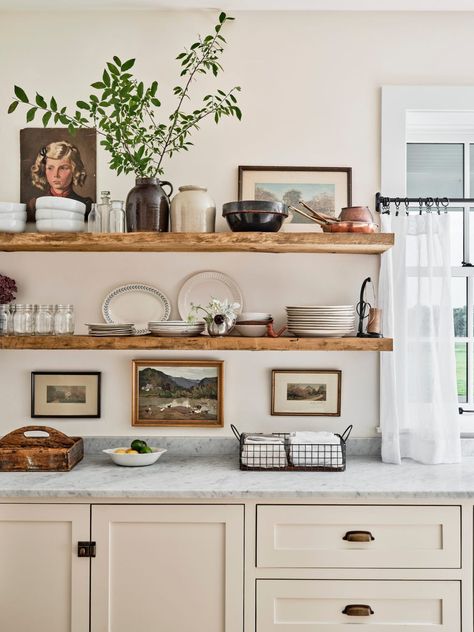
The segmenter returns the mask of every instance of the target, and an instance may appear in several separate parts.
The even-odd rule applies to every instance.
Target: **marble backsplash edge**
[[[140,437],[152,446],[158,446],[166,449],[171,453],[181,456],[208,456],[231,455],[238,455],[239,442],[233,437],[216,438],[212,437],[177,437],[153,436],[151,437]],[[125,446],[129,446],[136,437],[118,436],[98,436],[94,437],[84,437],[84,449],[87,454],[99,453],[103,449]],[[380,437],[373,438],[352,438],[347,443],[347,456],[380,456]]]

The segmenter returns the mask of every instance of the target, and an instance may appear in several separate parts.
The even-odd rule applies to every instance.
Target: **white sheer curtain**
[[[384,336],[394,338],[394,352],[381,353],[381,406],[382,458],[384,462],[401,463],[402,458],[407,457],[426,464],[459,462],[461,458],[454,345],[453,316],[451,294],[449,214],[426,213],[406,216],[404,211],[397,218],[393,212],[382,216],[382,232],[395,232],[395,246],[382,256],[380,283],[380,305],[382,309]]]

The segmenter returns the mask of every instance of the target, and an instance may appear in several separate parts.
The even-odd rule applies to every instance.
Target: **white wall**
[[[353,203],[373,205],[373,197],[379,186],[379,87],[383,84],[468,84],[473,82],[474,14],[368,13],[239,13],[227,33],[229,45],[224,58],[225,73],[213,85],[223,87],[241,84],[244,121],[225,120],[217,127],[208,122],[195,137],[196,147],[188,154],[175,156],[166,169],[165,178],[175,184],[204,183],[219,204],[236,198],[238,164],[284,165],[353,166]],[[29,371],[34,370],[103,370],[103,419],[50,422],[67,432],[87,435],[130,434],[131,359],[141,357],[204,357],[226,360],[226,427],[220,431],[198,430],[193,434],[229,434],[231,421],[242,429],[273,430],[307,428],[342,429],[354,422],[356,436],[372,436],[378,423],[378,355],[371,353],[218,353],[212,354],[108,352],[9,352],[0,353],[0,434],[29,421]],[[0,200],[17,200],[19,193],[19,129],[24,126],[24,111],[5,115],[15,83],[70,104],[88,92],[88,84],[99,78],[103,63],[114,55],[137,58],[137,72],[147,81],[159,79],[162,102],[170,104],[170,92],[177,74],[175,54],[214,24],[215,13],[58,13],[0,14],[0,58],[2,62],[0,89],[0,128],[3,156]],[[0,272],[15,277],[20,287],[18,302],[74,302],[79,324],[99,318],[102,298],[114,286],[127,281],[148,281],[163,290],[174,304],[183,279],[197,270],[217,269],[232,275],[242,288],[246,309],[270,311],[282,321],[285,303],[356,302],[363,277],[377,274],[378,259],[364,256],[211,254],[136,254],[0,253]],[[343,370],[342,415],[339,419],[271,417],[269,413],[271,368],[339,368]],[[99,154],[98,189],[111,189],[114,198],[124,198],[133,184],[133,177],[116,178],[107,168],[104,154]],[[150,434],[192,434],[189,430],[166,429],[146,430]]]

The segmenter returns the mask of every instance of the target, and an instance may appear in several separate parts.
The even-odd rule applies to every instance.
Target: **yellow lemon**
[[[129,449],[125,451],[127,452],[125,453],[130,454],[138,454],[138,451],[131,449]]]
[[[114,453],[120,454],[124,454],[128,452],[126,451],[128,450],[120,448],[122,449],[118,449],[114,450]]]

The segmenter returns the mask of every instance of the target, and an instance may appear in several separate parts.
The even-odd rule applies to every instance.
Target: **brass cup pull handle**
[[[367,531],[353,530],[354,531],[349,531],[344,535],[343,540],[351,542],[367,542],[374,541],[375,539],[371,532]]]
[[[350,604],[345,607],[342,613],[351,616],[369,616],[375,613],[369,605],[359,604]]]

